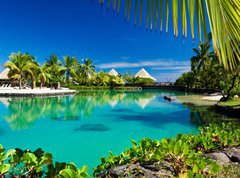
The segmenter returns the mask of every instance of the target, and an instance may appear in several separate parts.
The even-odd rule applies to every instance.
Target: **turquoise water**
[[[174,136],[179,133],[188,133],[197,132],[198,125],[191,117],[191,110],[177,101],[173,102],[166,102],[163,98],[164,95],[182,95],[183,93],[160,91],[122,92],[105,91],[101,92],[81,92],[75,96],[68,96],[41,98],[0,98],[0,143],[8,149],[18,147],[22,149],[29,149],[34,150],[40,147],[45,151],[51,152],[57,161],[75,162],[79,167],[85,164],[91,168],[97,166],[100,161],[100,157],[108,155],[109,150],[116,154],[131,146],[131,140],[139,140],[145,137],[156,139]]]

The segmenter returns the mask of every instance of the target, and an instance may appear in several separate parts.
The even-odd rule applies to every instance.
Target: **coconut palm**
[[[196,56],[193,56],[191,59],[191,65],[192,71],[196,70],[200,70],[202,68],[205,70],[207,70],[209,64],[210,66],[211,62],[212,57],[213,59],[214,54],[213,52],[209,52],[210,48],[210,47],[209,43],[200,43],[199,45],[199,49],[195,48],[193,48],[194,53],[195,51]]]
[[[69,81],[71,75],[73,77],[76,73],[76,68],[78,64],[78,59],[74,57],[66,56],[63,57],[64,61],[63,65],[65,69],[66,79],[66,83],[69,84]]]
[[[46,59],[46,65],[47,67],[58,66],[62,66],[62,62],[59,60],[58,56],[51,54],[49,58]]]
[[[26,77],[30,75],[31,78],[33,83],[34,83],[35,77],[34,73],[34,69],[36,69],[37,65],[36,61],[35,61],[34,57],[28,54],[27,53],[23,54],[20,52],[16,53],[12,53],[9,57],[10,60],[5,63],[4,66],[5,67],[10,69],[8,76],[13,79],[17,79],[19,82],[19,87],[22,88],[22,83],[26,78]]]
[[[51,77],[50,80],[52,85],[53,84],[57,84],[57,87],[55,88],[59,88],[60,86],[60,82],[63,81],[63,76],[65,71],[64,67],[62,67],[63,64],[62,63],[59,59],[58,56],[54,55],[49,55],[51,56],[47,59],[45,64],[48,69],[49,73]]]
[[[39,66],[37,73],[37,79],[40,83],[40,88],[42,88],[43,84],[47,82],[51,77],[49,69],[46,64],[47,63],[43,64],[42,66]]]
[[[81,70],[82,76],[85,78],[83,79],[85,84],[86,84],[87,79],[94,74],[95,70],[95,67],[92,62],[91,59],[87,58],[83,60],[84,62],[81,66]]]
[[[238,61],[240,61],[240,48],[238,44],[240,43],[240,0],[171,0],[173,1],[165,0],[135,0],[134,2],[131,0],[126,0],[123,2],[123,0],[108,0],[108,7],[113,5],[113,9],[119,13],[122,5],[125,4],[124,15],[127,21],[130,21],[132,12],[134,14],[133,17],[134,24],[137,25],[137,21],[141,27],[145,18],[146,28],[163,30],[163,22],[165,19],[165,30],[168,31],[169,18],[170,10],[172,14],[173,29],[175,37],[179,35],[179,21],[181,24],[181,32],[186,38],[188,34],[188,24],[190,24],[191,36],[195,40],[195,30],[197,26],[198,37],[201,42],[204,36],[205,41],[208,41],[207,32],[207,24],[209,24],[213,40],[213,48],[219,59],[226,69],[234,69]],[[98,0],[100,4],[107,2],[103,0]]]

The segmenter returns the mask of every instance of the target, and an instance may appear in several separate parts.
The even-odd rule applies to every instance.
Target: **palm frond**
[[[212,35],[213,48],[219,59],[226,69],[235,69],[236,64],[240,62],[240,0],[171,0],[173,1],[165,0],[142,0],[118,0],[118,3],[114,0],[108,0],[108,4],[113,4],[113,8],[115,10],[119,13],[121,4],[125,4],[124,15],[127,21],[131,21],[131,14],[133,14],[133,19],[135,26],[138,20],[140,26],[142,26],[143,19],[145,19],[145,24],[146,28],[153,30],[153,29],[157,30],[159,24],[159,29],[162,30],[165,24],[165,31],[168,32],[170,12],[172,12],[173,31],[175,36],[181,34],[187,37],[188,35],[188,24],[190,24],[191,36],[194,40],[196,38],[195,34],[196,32],[200,42],[203,38],[206,43],[208,41],[207,26],[209,24]],[[104,0],[99,0],[99,3],[104,3]],[[179,30],[180,28],[182,32],[180,34]],[[123,1],[126,3],[121,3]],[[113,1],[113,3],[109,2]]]

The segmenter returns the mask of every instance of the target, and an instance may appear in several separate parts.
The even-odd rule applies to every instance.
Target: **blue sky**
[[[0,59],[1,71],[3,63],[8,60],[8,56],[13,52],[27,52],[36,57],[36,59],[42,64],[50,54],[56,54],[61,58],[66,55],[75,56],[80,59],[88,57],[92,59],[98,71],[103,70],[109,71],[111,68],[115,68],[118,72],[123,73],[128,72],[134,74],[143,67],[159,81],[164,81],[169,80],[174,81],[181,73],[189,70],[189,58],[193,55],[192,48],[196,46],[196,41],[194,44],[190,37],[184,39],[181,35],[177,38],[173,36],[171,23],[169,33],[147,30],[143,26],[142,28],[134,27],[132,19],[129,24],[124,20],[123,13],[117,15],[112,9],[108,10],[105,6],[101,7],[96,0],[0,0]]]

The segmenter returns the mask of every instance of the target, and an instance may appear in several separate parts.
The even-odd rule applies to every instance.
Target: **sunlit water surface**
[[[163,99],[163,95],[171,95],[175,96],[185,94],[175,92],[157,91],[123,92],[104,91],[102,92],[81,92],[75,96],[68,96],[41,98],[0,98],[0,143],[8,149],[18,147],[22,149],[29,149],[34,150],[40,147],[44,150],[52,153],[55,160],[59,161],[74,162],[80,167],[84,164],[88,165],[90,168],[95,167],[100,163],[100,157],[108,155],[109,150],[116,154],[131,146],[131,140],[139,140],[145,137],[153,139],[160,139],[164,137],[172,137],[179,133],[196,133],[202,118],[190,109],[176,100],[175,102],[168,102]]]

